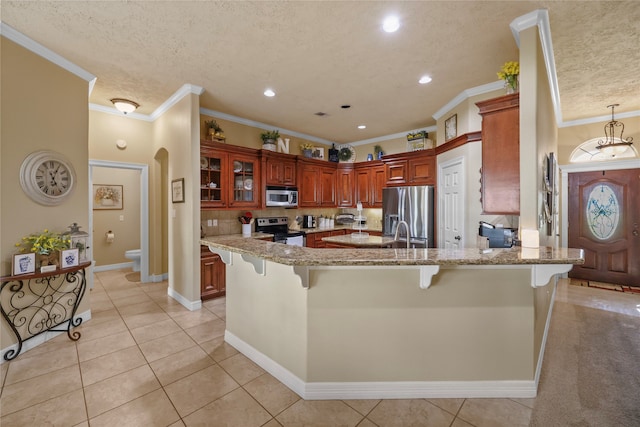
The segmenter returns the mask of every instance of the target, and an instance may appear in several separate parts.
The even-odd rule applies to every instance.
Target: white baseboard
[[[48,331],[22,342],[23,343],[20,355],[29,350],[36,347],[61,334],[66,334],[66,331]],[[0,350],[0,364],[7,362],[4,358],[4,356],[7,352],[12,350],[17,351],[18,347],[18,343],[16,343]],[[89,310],[79,314],[76,314],[75,319],[82,318],[82,323],[84,323],[91,319],[91,311]]]
[[[149,280],[154,283],[165,281],[167,281],[169,276],[168,273],[164,273],[164,274],[155,275],[151,275],[149,276]]]
[[[533,380],[529,381],[409,381],[387,382],[344,382],[306,383],[289,371],[230,332],[225,330],[225,341],[288,387],[305,400],[315,400],[384,399],[413,398],[531,398],[536,396],[536,384]]]
[[[189,310],[193,311],[201,309],[202,305],[202,301],[200,300],[194,301],[190,301],[170,287],[168,289],[168,295],[177,301]]]
[[[109,265],[95,266],[93,270],[95,272],[107,271],[112,270],[116,270],[128,268],[133,268],[133,262],[124,262],[126,263],[111,264]]]

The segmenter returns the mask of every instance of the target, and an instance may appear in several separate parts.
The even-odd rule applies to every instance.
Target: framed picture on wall
[[[123,210],[123,185],[93,184],[93,210]]]
[[[184,192],[184,178],[180,178],[172,180],[172,186],[171,184],[172,194],[172,203],[185,203]]]
[[[457,114],[454,114],[454,115],[445,120],[445,141],[447,141],[457,136]]]

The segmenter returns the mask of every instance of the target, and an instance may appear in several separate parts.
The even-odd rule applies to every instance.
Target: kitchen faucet
[[[410,247],[410,234],[408,224],[405,220],[399,220],[397,224],[396,231],[394,239],[394,241],[397,241],[399,236],[400,228],[401,225],[404,225],[406,230],[406,248],[409,249]]]

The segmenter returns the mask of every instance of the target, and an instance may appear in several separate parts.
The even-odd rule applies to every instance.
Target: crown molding
[[[539,9],[517,18],[511,22],[510,27],[518,47],[520,47],[520,32],[532,27],[537,26],[542,50],[545,63],[545,67],[550,88],[551,96],[556,122],[560,128],[563,122],[559,91],[552,42],[548,11],[545,9]]]
[[[221,112],[201,107],[199,113],[209,116],[245,125],[266,130],[278,129],[282,133],[315,142],[328,145],[334,144],[336,142],[294,131],[263,123]]]
[[[559,128],[563,128],[590,124],[605,123],[611,120],[611,115],[603,115],[600,116],[564,122],[558,125]],[[626,112],[622,113],[616,113],[616,119],[622,119],[627,118],[640,117],[640,109],[635,111]]]
[[[196,85],[189,84],[185,84],[173,94],[150,115],[152,121],[154,121],[167,111],[184,97],[190,94],[194,94],[199,96],[204,93],[204,88]]]
[[[463,91],[442,107],[432,116],[436,121],[442,118],[445,114],[453,109],[462,102],[473,96],[491,92],[497,90],[504,89],[504,81],[497,81],[467,89]]]
[[[104,113],[132,119],[140,120],[150,122],[154,121],[151,116],[138,113],[134,112],[126,114],[126,115],[114,107],[110,107],[93,103],[89,103],[89,110],[96,111]]]
[[[89,95],[91,94],[97,77],[76,65],[63,57],[23,34],[13,28],[5,23],[0,21],[0,34],[10,40],[30,51],[55,64],[89,83]]]

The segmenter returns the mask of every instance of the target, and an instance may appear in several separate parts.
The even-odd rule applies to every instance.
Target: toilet
[[[134,272],[138,272],[140,271],[141,259],[141,249],[135,249],[133,250],[129,250],[125,252],[125,258],[129,259],[133,261],[133,270]]]

